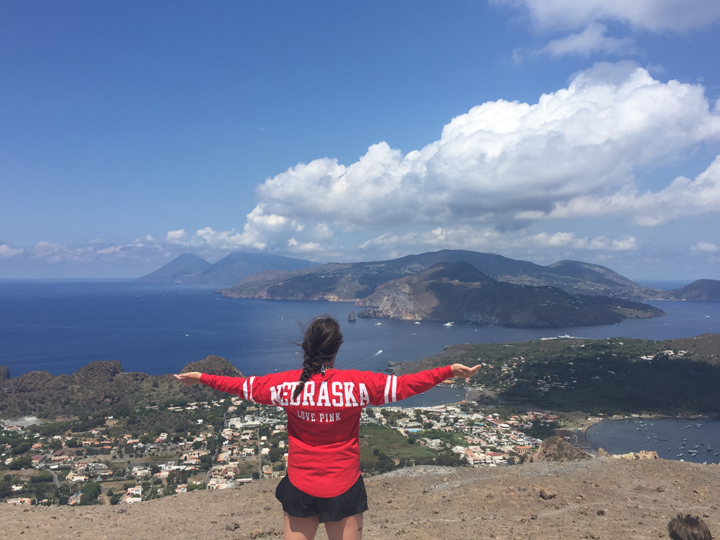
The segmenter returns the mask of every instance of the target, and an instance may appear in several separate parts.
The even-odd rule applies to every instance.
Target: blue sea
[[[566,334],[585,338],[629,337],[660,340],[720,332],[720,304],[664,301],[651,303],[667,313],[666,317],[644,320],[626,320],[619,324],[593,327],[567,327],[552,329],[514,329],[458,323],[448,328],[441,322],[416,324],[406,321],[358,319],[355,323],[347,322],[348,313],[357,309],[350,303],[245,300],[224,298],[210,287],[147,284],[128,281],[0,281],[0,365],[8,365],[12,378],[30,371],[47,371],[55,375],[71,373],[94,360],[120,360],[125,370],[157,374],[178,372],[185,364],[213,355],[223,356],[245,373],[258,375],[300,367],[302,360],[297,344],[302,338],[302,325],[321,313],[335,315],[341,323],[345,341],[337,360],[339,367],[383,371],[390,361],[415,361],[442,351],[445,346],[461,343],[482,343],[529,340]],[[455,390],[442,390],[440,401],[456,401],[461,395]]]
[[[601,448],[613,454],[623,454],[644,450],[657,451],[659,458],[699,463],[720,463],[720,420],[664,418],[660,419],[640,418],[630,418],[622,420],[607,420],[588,428],[587,437],[597,448]],[[690,452],[696,449],[696,453]]]

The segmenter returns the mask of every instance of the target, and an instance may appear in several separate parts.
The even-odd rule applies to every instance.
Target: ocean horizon
[[[261,375],[300,367],[302,361],[298,344],[302,339],[302,327],[316,315],[331,314],[340,321],[345,340],[338,356],[338,367],[383,371],[390,362],[415,361],[438,353],[452,344],[521,341],[564,335],[588,338],[624,337],[660,340],[720,332],[720,304],[666,301],[647,302],[666,312],[667,316],[651,319],[626,320],[618,324],[588,327],[566,327],[550,329],[522,329],[462,323],[447,327],[440,321],[415,324],[411,321],[359,319],[353,323],[347,322],[348,313],[359,310],[351,303],[316,301],[268,301],[225,298],[214,292],[216,287],[147,284],[124,280],[1,280],[0,285],[0,365],[8,365],[12,378],[31,371],[47,371],[55,375],[71,373],[95,360],[120,360],[125,371],[141,371],[152,375],[177,372],[186,364],[213,355],[226,358],[245,374]]]

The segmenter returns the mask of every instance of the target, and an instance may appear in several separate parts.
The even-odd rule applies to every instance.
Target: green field
[[[418,444],[410,444],[407,439],[395,430],[378,424],[360,425],[360,435],[371,451],[376,449],[392,458],[401,459],[413,459],[432,458],[436,454],[427,448]],[[361,461],[363,458],[363,451],[361,446]],[[368,460],[375,457],[369,454]]]

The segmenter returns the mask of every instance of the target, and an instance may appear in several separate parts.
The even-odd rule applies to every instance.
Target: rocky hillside
[[[514,327],[545,327],[584,326],[616,323],[627,318],[647,318],[663,315],[663,311],[648,305],[625,300],[598,296],[572,295],[553,287],[538,287],[500,282],[484,274],[468,263],[459,262],[455,263],[440,263],[422,272],[385,283],[377,287],[373,294],[359,301],[357,305],[370,307],[360,312],[358,317],[394,318],[408,320],[426,320],[465,321]]]
[[[668,295],[670,299],[703,302],[720,302],[720,280],[701,279],[694,282],[682,288],[668,291]]]
[[[541,462],[546,461],[561,462],[590,459],[590,456],[581,450],[573,446],[564,439],[558,436],[553,436],[544,440],[536,453],[532,454],[530,458],[531,462]]]
[[[408,539],[425,540],[449,539],[456,540],[499,539],[509,540],[602,539],[642,540],[667,537],[667,521],[678,513],[690,513],[701,517],[716,538],[720,532],[720,467],[661,460],[626,460],[596,457],[586,461],[533,463],[509,467],[484,469],[428,467],[408,468],[366,479],[369,507],[364,516],[363,539],[368,540]],[[131,505],[70,507],[27,507],[0,505],[0,518],[6,538],[108,539],[139,538],[150,540],[211,538],[245,540],[282,538],[282,510],[273,493],[279,480],[264,480],[230,491],[194,492]],[[316,538],[322,540],[328,538],[322,526]]]
[[[137,372],[124,372],[120,361],[95,361],[72,374],[55,376],[45,371],[30,372],[10,379],[8,367],[0,366],[0,418],[8,418],[31,414],[44,416],[89,414],[99,409],[116,410],[160,403],[170,400],[205,400],[216,394],[205,386],[186,387],[180,384],[170,375],[152,376]],[[229,362],[221,357],[210,356],[201,361],[186,365],[183,371],[199,371],[218,375],[239,376],[243,375]],[[9,377],[2,379],[3,372]]]

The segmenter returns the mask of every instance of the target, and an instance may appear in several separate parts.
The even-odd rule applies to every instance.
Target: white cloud
[[[713,243],[704,241],[700,241],[693,246],[689,249],[694,252],[715,252],[720,251],[720,247]]]
[[[181,244],[185,241],[186,234],[183,229],[176,230],[170,231],[166,234],[166,241],[170,243]]]
[[[560,57],[566,55],[573,55],[588,56],[592,53],[599,52],[620,55],[631,55],[639,52],[632,38],[615,38],[605,35],[608,29],[604,24],[592,23],[580,33],[576,33],[553,41],[538,51],[538,54],[547,54],[554,57]]]
[[[495,3],[509,5],[525,11],[535,27],[545,30],[552,29],[576,29],[585,27],[593,22],[606,21],[618,21],[637,29],[654,32],[670,31],[683,32],[693,29],[706,27],[720,17],[720,3],[716,0],[541,0],[490,0]]]
[[[12,248],[6,244],[2,244],[0,247],[0,257],[10,258],[15,256],[23,252],[23,249],[16,249]]]
[[[487,222],[504,223],[541,218],[573,201],[594,200],[634,190],[633,175],[637,166],[665,164],[690,147],[720,135],[720,115],[709,107],[702,86],[670,81],[664,84],[630,61],[616,64],[600,63],[574,77],[567,88],[541,96],[536,104],[500,101],[484,103],[451,120],[444,128],[440,139],[422,148],[405,154],[383,142],[372,145],[364,156],[347,166],[327,157],[299,164],[265,181],[255,190],[260,202],[248,216],[243,232],[228,235],[228,245],[276,251],[301,244],[320,245],[329,250],[335,231],[369,230],[417,224],[447,225]]]
[[[554,219],[576,217],[591,217],[621,215],[629,215],[638,225],[650,227],[676,220],[682,217],[720,212],[720,156],[717,156],[710,166],[693,181],[683,177],[676,178],[670,185],[659,191],[641,193],[634,187],[628,186],[611,195],[599,197],[591,196],[581,196],[558,204],[549,212],[530,211],[517,213],[517,219]]]

